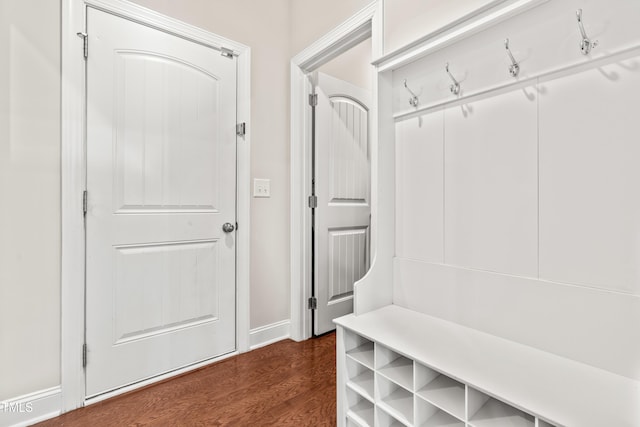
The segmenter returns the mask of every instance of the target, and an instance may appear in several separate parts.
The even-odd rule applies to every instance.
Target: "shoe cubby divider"
[[[378,405],[395,418],[408,425],[413,425],[413,393],[403,387],[383,376],[378,373],[376,375],[376,401]]]
[[[430,403],[416,396],[415,406],[416,412],[415,421],[415,425],[421,427],[465,427],[465,422],[447,413]]]
[[[517,427],[535,427],[535,417],[503,402],[493,398],[479,391],[469,387],[468,392],[467,410],[468,416],[468,425],[471,427],[500,427],[504,426]]]
[[[347,356],[367,367],[373,370],[374,368],[374,343],[366,338],[350,332],[346,332],[345,335],[345,348]]]
[[[415,382],[416,395],[446,412],[461,420],[465,420],[465,385],[449,377],[423,365],[416,363]]]
[[[347,358],[346,362],[347,378],[347,386],[366,398],[373,402],[374,400],[374,371],[362,364],[351,358]]]
[[[370,426],[374,426],[375,408],[373,403],[349,388],[348,387],[346,392],[347,400],[347,418],[352,424],[363,427]]]
[[[377,422],[376,427],[406,427],[406,425],[396,419],[383,410],[382,408],[378,407],[376,411],[376,417]]]
[[[409,391],[413,391],[413,361],[382,345],[378,344],[376,347],[376,369],[379,373],[395,383],[403,387]]]

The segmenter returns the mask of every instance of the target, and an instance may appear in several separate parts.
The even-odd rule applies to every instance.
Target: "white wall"
[[[60,2],[48,0],[0,0],[0,117],[0,390],[0,400],[58,385],[60,380],[60,150],[60,22]]]

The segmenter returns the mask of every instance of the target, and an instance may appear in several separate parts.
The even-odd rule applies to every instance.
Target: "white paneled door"
[[[235,351],[235,235],[228,227],[235,224],[236,134],[236,59],[221,56],[218,51],[164,32],[89,8],[87,19],[90,50],[87,63],[87,183],[88,197],[87,228],[86,313],[88,360],[86,371],[86,395],[90,397],[230,352]]]
[[[316,90],[318,101],[315,110],[315,192],[317,198],[317,207],[314,212],[314,294],[317,300],[317,308],[314,312],[314,334],[318,335],[334,329],[332,319],[352,312],[354,283],[365,275],[369,267],[370,205],[370,175],[369,116],[370,94],[366,91],[348,83],[318,72]]]

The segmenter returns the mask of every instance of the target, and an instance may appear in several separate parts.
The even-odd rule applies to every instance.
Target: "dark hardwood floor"
[[[336,422],[336,395],[335,332],[321,337],[298,343],[287,340],[227,359],[196,371],[71,412],[39,424],[38,426],[284,426],[334,426]]]

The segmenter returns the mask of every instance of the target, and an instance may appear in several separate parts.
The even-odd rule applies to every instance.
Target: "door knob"
[[[234,231],[235,230],[235,226],[233,224],[226,222],[228,223],[223,224],[222,228],[225,233],[230,233]]]

